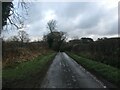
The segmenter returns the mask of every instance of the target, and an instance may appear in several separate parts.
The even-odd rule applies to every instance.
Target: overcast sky
[[[25,21],[26,25],[26,28],[23,29],[30,35],[31,40],[37,40],[38,38],[41,39],[43,35],[48,33],[50,31],[45,27],[47,27],[46,25],[49,20],[53,19],[57,21],[57,27],[58,31],[62,31],[67,32],[67,35],[68,39],[74,38],[77,37],[81,38],[82,37],[89,37],[94,39],[95,41],[97,38],[106,37],[117,37],[118,35],[118,4],[117,0],[104,0],[104,2],[64,2],[35,2],[31,3],[32,5],[33,6],[29,8],[29,11],[28,20]],[[9,37],[13,35],[17,35],[18,30],[11,31],[5,32],[3,33],[5,37]]]

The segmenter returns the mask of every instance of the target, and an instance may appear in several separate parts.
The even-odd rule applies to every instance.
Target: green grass
[[[6,87],[6,82],[12,83],[13,80],[16,84],[18,82],[16,81],[22,80],[26,80],[32,78],[32,76],[36,77],[41,75],[40,74],[42,74],[43,74],[45,68],[47,67],[48,63],[49,62],[51,61],[52,63],[53,58],[55,55],[55,53],[50,53],[45,55],[39,56],[30,61],[21,63],[14,67],[10,67],[3,69],[2,75],[3,79],[3,85],[5,84]],[[39,75],[36,74],[38,74],[39,72]]]
[[[120,70],[111,66],[98,62],[88,59],[81,57],[72,53],[66,53],[75,60],[84,67],[89,70],[94,71],[109,81],[110,81],[115,84],[118,85],[120,84]]]

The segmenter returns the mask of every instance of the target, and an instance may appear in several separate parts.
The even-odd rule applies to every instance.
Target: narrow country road
[[[56,56],[47,73],[42,83],[41,88],[104,88],[105,86],[98,80],[96,80],[98,79],[83,68],[83,67],[78,64],[65,53],[63,52],[61,53],[60,51]]]

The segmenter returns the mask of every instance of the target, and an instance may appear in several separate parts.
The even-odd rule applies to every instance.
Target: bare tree
[[[56,29],[56,20],[51,20],[47,23],[47,27],[50,31],[50,33],[46,36],[44,37],[45,40],[45,37],[48,38],[46,39],[48,44],[49,44],[49,48],[52,48],[53,43],[54,39],[54,37],[53,33]]]
[[[1,5],[2,7],[2,29],[0,31],[2,30],[5,25],[7,29],[7,25],[11,25],[12,28],[14,26],[18,29],[23,28],[24,22],[25,19],[26,21],[25,14],[26,12],[26,16],[28,14],[28,10],[29,6],[28,2],[25,2],[25,0],[19,0],[18,4],[18,8],[15,8],[13,2],[11,2],[14,0],[12,0],[8,2],[4,2],[4,0]],[[20,11],[16,9],[21,8],[22,10],[23,13],[24,11],[24,14],[19,12]]]
[[[56,30],[56,20],[50,20],[47,24],[47,28],[49,29],[51,33]]]
[[[62,32],[57,31],[57,29],[56,20],[50,20],[47,24],[48,27],[47,27],[50,31],[51,32],[46,35],[44,35],[43,40],[47,41],[47,42],[49,46],[49,48],[51,48],[57,51],[59,51],[63,42],[65,41],[66,37],[66,36],[65,32],[60,31]]]
[[[20,39],[22,45],[24,42],[28,42],[30,39],[29,40],[29,35],[24,31],[19,31],[18,34],[19,39]]]
[[[7,39],[7,41],[11,41],[18,42],[19,40],[20,39],[16,36],[11,36],[11,37]]]

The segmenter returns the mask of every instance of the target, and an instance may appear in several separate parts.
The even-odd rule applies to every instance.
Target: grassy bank
[[[96,72],[98,74],[109,81],[117,85],[118,87],[120,83],[120,77],[119,73],[120,75],[120,70],[111,66],[101,63],[88,59],[81,57],[72,53],[66,53],[75,60],[84,67],[88,70]]]
[[[12,67],[8,67],[3,69],[3,74],[2,72],[3,78],[3,87],[13,87],[11,88],[15,87],[13,88],[18,87],[24,87],[31,88],[36,87],[37,84],[41,84],[39,83],[43,80],[42,79],[44,76],[47,70],[55,55],[56,54],[52,52],[52,53],[45,54],[41,56],[39,56],[30,61],[24,62],[19,64]]]

